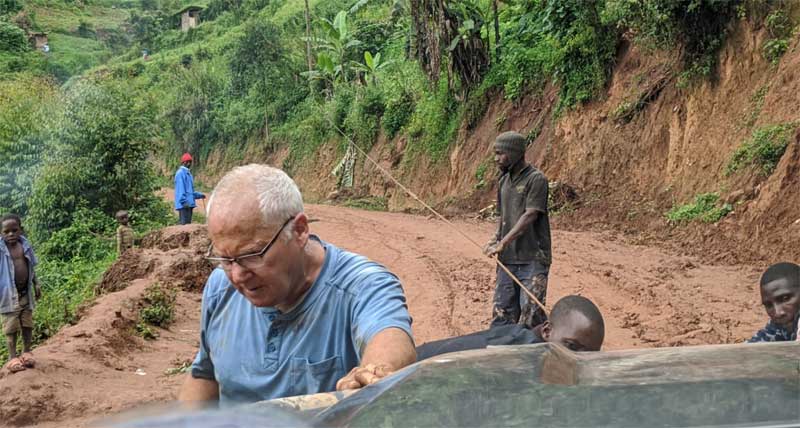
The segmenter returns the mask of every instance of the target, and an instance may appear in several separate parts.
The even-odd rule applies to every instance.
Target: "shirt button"
[[[276,317],[277,316],[273,314],[269,314],[271,315],[268,315],[268,319],[271,321],[273,321]]]
[[[270,343],[268,346],[267,351],[271,353],[274,352],[275,352],[276,348],[274,344]]]
[[[279,335],[279,331],[274,329],[270,331],[269,336],[271,338],[277,337]]]

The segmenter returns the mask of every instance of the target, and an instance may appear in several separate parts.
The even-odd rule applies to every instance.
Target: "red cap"
[[[184,153],[181,158],[181,163],[184,163],[193,160],[190,154],[188,153]]]

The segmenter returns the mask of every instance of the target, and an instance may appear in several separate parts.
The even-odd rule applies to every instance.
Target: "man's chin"
[[[276,305],[275,299],[271,296],[263,296],[258,293],[254,294],[251,294],[246,291],[242,292],[243,296],[252,304],[257,307],[272,307]]]

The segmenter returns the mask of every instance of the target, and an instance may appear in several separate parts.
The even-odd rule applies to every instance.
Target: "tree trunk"
[[[499,28],[498,5],[498,0],[492,0],[493,13],[495,36],[495,62],[499,62],[501,54],[500,41]]]
[[[306,47],[307,61],[308,71],[311,72],[313,71],[313,64],[311,44],[311,34],[310,13],[310,9],[308,0],[305,0],[305,10],[306,32]]]

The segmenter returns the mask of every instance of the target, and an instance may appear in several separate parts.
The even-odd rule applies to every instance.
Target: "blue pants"
[[[178,210],[179,212],[179,223],[180,225],[191,224],[192,220],[193,208],[191,207],[185,207]]]
[[[525,293],[521,291],[516,284],[501,267],[497,265],[497,279],[494,297],[493,318],[491,327],[514,324],[520,324],[532,328],[547,320],[546,314],[536,303],[531,301]],[[535,261],[529,264],[506,265],[510,272],[520,280],[526,288],[532,292],[542,304],[545,304],[549,267]]]

